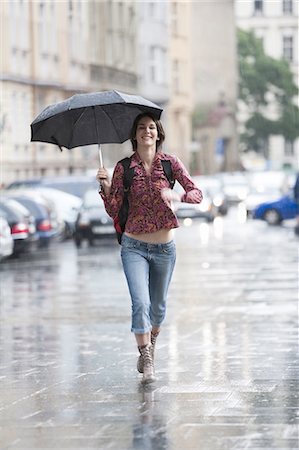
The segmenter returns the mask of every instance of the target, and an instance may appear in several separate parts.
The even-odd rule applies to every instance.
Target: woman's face
[[[143,117],[138,123],[136,131],[136,137],[137,145],[140,146],[156,146],[156,142],[159,138],[158,139],[158,134],[157,127],[154,121],[149,117]]]

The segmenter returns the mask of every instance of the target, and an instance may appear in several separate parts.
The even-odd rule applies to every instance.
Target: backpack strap
[[[126,193],[128,192],[131,186],[133,180],[134,174],[134,168],[130,168],[131,158],[129,157],[127,157],[123,159],[119,162],[122,164],[124,171],[123,177],[124,191]]]
[[[161,161],[163,169],[163,170],[169,182],[171,190],[172,189],[173,189],[175,183],[175,179],[173,178],[173,174],[172,170],[171,161],[169,160],[163,160]]]
[[[131,158],[132,157],[126,157],[120,161],[124,169],[123,179],[124,189],[124,190],[126,194],[129,190],[131,186],[133,180],[134,174],[134,168],[130,168]],[[171,162],[170,160],[163,160],[161,161],[164,173],[167,178],[170,185],[170,188],[173,189],[175,183],[175,179],[173,177]]]

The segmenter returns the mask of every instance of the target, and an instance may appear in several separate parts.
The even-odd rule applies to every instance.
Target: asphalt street
[[[41,449],[166,450],[285,450],[298,448],[298,241],[290,225],[271,227],[262,222],[244,221],[235,209],[227,218],[217,218],[212,225],[202,221],[186,222],[176,232],[177,262],[169,294],[167,319],[157,343],[156,360],[157,382],[147,387],[140,384],[141,377],[136,370],[137,352],[133,336],[130,332],[130,302],[116,241],[106,241],[92,248],[87,247],[77,250],[72,241],[54,244],[48,249],[19,259],[2,262],[0,266],[1,297],[0,314],[0,449],[33,450]]]

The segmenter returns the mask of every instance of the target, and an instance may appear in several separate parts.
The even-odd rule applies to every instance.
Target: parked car
[[[15,200],[11,199],[1,199],[0,204],[0,215],[6,219],[9,225],[11,230],[11,234],[14,241],[13,253],[18,254],[27,251],[31,251],[36,248],[38,237],[36,230],[34,218],[30,214],[28,210]]]
[[[12,255],[13,253],[14,242],[12,237],[10,228],[8,223],[6,219],[0,215],[0,261]]]
[[[214,206],[217,211],[217,214],[222,215],[226,215],[229,208],[229,204],[228,199],[224,192],[222,184],[219,178],[212,176],[200,176],[192,177],[198,187],[206,192],[212,200]]]
[[[246,211],[246,214],[247,218],[252,218],[256,207],[265,202],[275,201],[280,199],[282,195],[281,191],[278,190],[273,188],[274,189],[267,189],[261,192],[257,190],[252,188],[249,194],[245,200],[242,204]]]
[[[39,194],[48,200],[54,203],[56,212],[58,216],[58,220],[63,223],[63,227],[62,236],[64,239],[71,238],[75,230],[75,224],[78,211],[82,203],[82,199],[77,196],[55,189],[41,186],[35,189]]]
[[[56,189],[78,197],[81,199],[83,199],[85,192],[93,188],[96,190],[98,189],[98,183],[94,177],[85,175],[71,175],[67,176],[47,177],[24,180],[19,180],[12,183],[5,188],[9,190],[12,189],[35,188],[43,187]]]
[[[282,196],[287,194],[294,182],[294,174],[286,173],[282,171],[264,171],[260,172],[254,172],[248,174],[249,183],[250,187],[250,191],[246,199],[244,200],[243,205],[246,210],[247,217],[253,217],[253,212],[257,206],[265,202],[272,202],[280,199]]]
[[[224,193],[227,199],[230,204],[235,204],[245,200],[249,192],[249,186],[248,181],[245,175],[241,172],[224,172],[226,173],[221,173],[217,175],[222,184],[223,193]]]
[[[37,194],[34,195],[34,192],[30,194],[25,192],[25,194],[13,195],[8,197],[15,200],[26,208],[27,208],[35,220],[35,224],[36,230],[39,240],[39,247],[48,247],[51,241],[59,232],[57,220],[53,217],[53,213],[43,198]]]
[[[279,199],[274,201],[265,202],[257,206],[253,211],[253,219],[259,219],[264,220],[270,225],[276,225],[280,224],[283,220],[292,219],[296,217],[297,207],[296,203],[294,199],[291,195],[285,195]]]
[[[199,185],[197,186],[201,189],[203,196],[203,200],[198,204],[194,204],[182,202],[174,202],[174,210],[176,215],[179,219],[194,218],[202,218],[209,222],[213,221],[217,215],[217,209],[213,203],[212,198],[207,191]],[[181,185],[177,181],[173,189],[181,195],[185,192]]]
[[[86,191],[83,202],[78,214],[75,225],[74,241],[78,249],[81,245],[83,240],[88,240],[89,245],[93,245],[95,241],[103,238],[104,237],[112,237],[116,239],[116,234],[113,221],[107,213],[104,207],[104,204],[98,192],[94,190]]]

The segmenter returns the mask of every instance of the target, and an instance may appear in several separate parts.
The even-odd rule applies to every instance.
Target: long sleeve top
[[[181,202],[192,203],[200,203],[202,199],[202,193],[196,186],[182,162],[175,156],[157,151],[151,169],[151,173],[147,174],[137,151],[131,158],[130,168],[134,168],[134,177],[128,194],[129,206],[129,211],[126,226],[126,231],[133,234],[149,233],[157,231],[161,229],[168,229],[177,228],[179,224],[170,202],[164,201],[161,195],[161,190],[169,187],[169,182],[164,172],[161,160],[170,160],[174,180],[180,183],[185,191],[181,198]],[[123,201],[124,192],[123,175],[124,171],[122,163],[118,162],[115,167],[112,179],[110,194],[106,195],[102,190],[101,194],[107,212],[112,218],[116,218]]]

